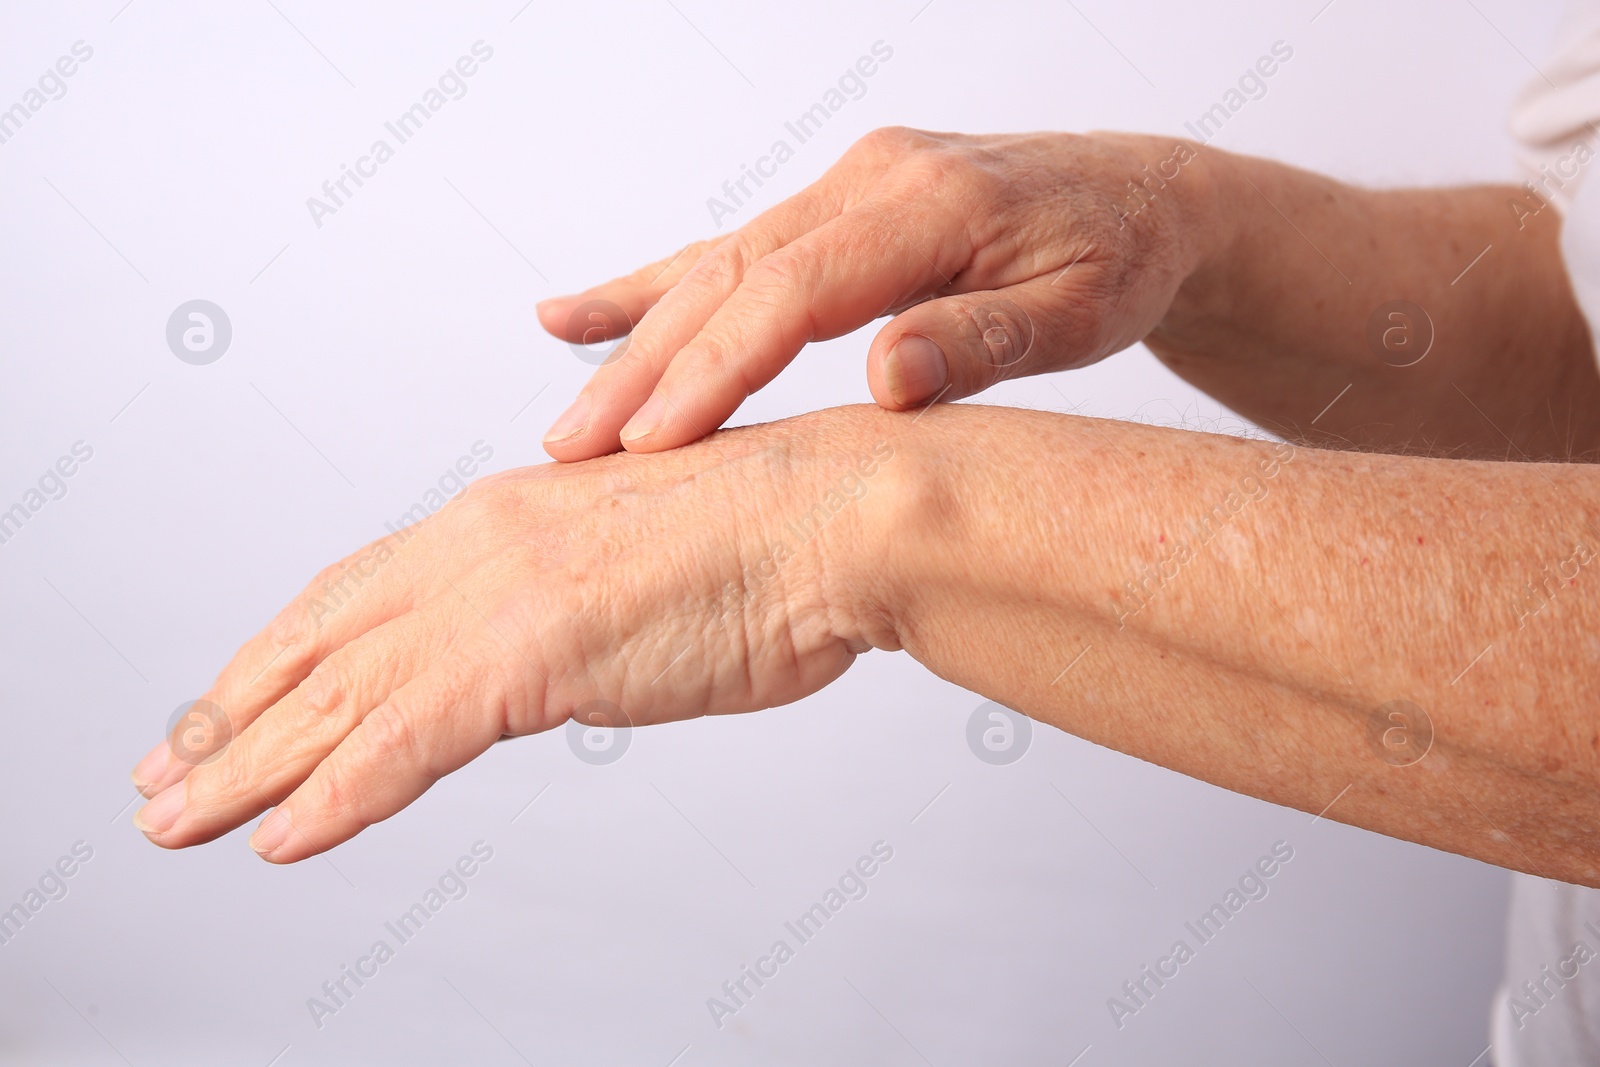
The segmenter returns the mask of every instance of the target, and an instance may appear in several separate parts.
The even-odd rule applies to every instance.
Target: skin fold
[[[155,844],[180,848],[212,839],[268,811],[251,844],[273,863],[314,856],[392,814],[500,738],[551,729],[600,700],[636,725],[785,704],[826,686],[867,649],[904,650],[942,677],[1072,733],[1233,790],[1521,871],[1599,887],[1600,739],[1592,665],[1600,648],[1600,474],[1588,463],[1600,432],[1600,374],[1558,253],[1559,218],[1515,186],[1378,192],[1176,139],[1116,134],[971,137],[894,129],[868,136],[814,185],[731,234],[539,310],[542,323],[570,341],[633,333],[546,440],[558,463],[485,477],[436,515],[331,567],[237,654],[205,697],[225,710],[235,738],[214,761],[193,768],[161,742],[133,773],[150,802],[135,818]],[[1249,440],[1042,412],[951,403],[1007,378],[1085,365],[1142,339],[1176,372],[1282,438]],[[841,335],[888,313],[866,359],[874,406],[839,408],[736,431],[715,429],[813,339]],[[1395,300],[1423,310],[1396,348],[1371,343],[1373,313]],[[321,608],[329,584],[379,553],[384,561],[336,613]]]

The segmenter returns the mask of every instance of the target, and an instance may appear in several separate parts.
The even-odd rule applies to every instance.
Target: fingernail
[[[164,741],[155,746],[136,766],[130,774],[130,778],[142,794],[154,783],[160,781],[169,768],[171,756],[170,742]]]
[[[948,365],[944,354],[938,344],[928,338],[918,335],[907,335],[895,344],[886,359],[885,374],[891,397],[898,403],[904,405],[919,403],[932,397],[946,386],[948,379]]]
[[[185,807],[187,779],[169,786],[165,789],[133,816],[133,824],[145,834],[158,834],[166,832],[175,823]]]
[[[267,815],[249,840],[250,847],[264,857],[268,856],[281,846],[287,838],[291,828],[289,815],[281,805]]]
[[[664,398],[658,394],[652,394],[648,401],[635,414],[622,429],[619,436],[624,441],[633,441],[649,436],[658,430],[665,414],[666,406]]]
[[[566,439],[578,435],[586,427],[591,405],[587,394],[580,394],[567,410],[560,416],[543,437],[544,442],[552,442]]]

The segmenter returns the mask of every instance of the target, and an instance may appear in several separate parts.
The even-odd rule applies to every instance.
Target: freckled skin
[[[1186,281],[1166,316],[1144,343],[1175,372],[1266,428],[1295,441],[1333,447],[1506,460],[1593,459],[1600,445],[1600,376],[1559,250],[1559,215],[1552,210],[1521,218],[1507,206],[1528,196],[1516,185],[1369,191],[1275,162],[1208,150],[1202,156],[1207,191],[1220,202],[1201,207],[1202,226],[1223,218],[1214,253]],[[1383,305],[1401,298],[1424,308],[1435,330],[1428,355],[1412,366],[1390,366],[1368,343],[1369,318]],[[1461,271],[1490,244],[1492,248],[1464,276]],[[1348,384],[1349,391],[1323,411]]]
[[[1600,886],[1600,745],[1590,723],[1600,690],[1582,649],[1600,623],[1600,597],[1570,598],[1557,613],[1518,629],[1512,595],[1540,564],[1570,551],[1569,530],[1600,514],[1600,480],[1588,466],[1507,464],[1301,449],[1264,496],[1231,523],[1243,547],[1225,560],[1204,551],[1120,628],[1114,601],[1076,592],[1121,588],[1111,574],[1133,578],[1159,557],[1125,531],[1163,527],[1175,533],[1196,507],[1275,446],[1135,425],[971,406],[926,414],[909,458],[931,451],[934,488],[919,488],[904,558],[918,560],[893,613],[906,649],[945,677],[1092,740],[1227,787],[1316,813],[1350,785],[1327,817],[1544,876]],[[1418,765],[1391,767],[1371,746],[1366,726],[1374,708],[1396,698],[1422,705],[1434,726],[1433,747]],[[1351,533],[1407,545],[1418,517],[1433,530],[1424,552],[1390,554],[1382,567],[1341,564]],[[1476,522],[1490,503],[1519,513],[1518,524]],[[1006,532],[1024,520],[1048,532],[1024,544]],[[1093,648],[1059,685],[1050,684],[1062,665],[1087,644]],[[960,637],[975,626],[997,637],[980,652]],[[1304,605],[1315,605],[1319,621],[1314,635],[1293,620]],[[1431,589],[1444,611],[1416,610],[1421,589]],[[1086,686],[1098,693],[1092,706],[1078,698]],[[1035,444],[1019,455],[1010,443],[1021,438]]]

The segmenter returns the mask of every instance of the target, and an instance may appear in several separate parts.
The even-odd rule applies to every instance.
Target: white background
[[[318,567],[378,535],[478,439],[494,447],[493,469],[543,461],[537,439],[591,369],[536,327],[532,302],[632,268],[712,231],[705,201],[881,38],[895,55],[736,221],[803,186],[867,129],[891,123],[973,131],[1116,128],[1178,132],[1279,39],[1295,54],[1216,142],[1375,184],[1508,179],[1507,101],[1553,42],[1552,4],[1483,0],[1187,3],[823,2],[782,6],[685,1],[324,5],[109,0],[5,7],[0,23],[0,108],[9,105],[80,38],[95,55],[0,152],[0,509],[81,438],[95,455],[1,552],[0,908],[8,907],[80,839],[95,856],[0,954],[0,1061],[19,1064],[668,1063],[1033,1064],[1460,1064],[1482,1052],[1508,879],[1502,871],[1229,794],[1040,727],[1021,763],[991,768],[967,751],[964,724],[982,698],[935,680],[905,655],[871,654],[824,693],[784,710],[638,731],[619,764],[585,766],[557,734],[502,744],[398,816],[324,858],[282,870],[260,862],[238,834],[180,855],[154,849],[129,824],[127,772],[168,720]],[[1086,371],[1007,384],[987,400],[1211,428],[1231,421],[1139,349]],[[715,1029],[704,1002],[880,838],[895,858],[727,1027]],[[1119,1032],[1105,1003],[1279,839],[1296,851],[1271,886]],[[479,839],[495,849],[463,900],[452,903],[319,1030],[305,1003]],[[314,227],[304,203],[480,38],[494,58],[343,210]],[[738,414],[751,422],[865,398],[866,331],[813,349]],[[168,313],[196,296],[227,309],[233,347],[208,367],[181,364],[164,344]]]

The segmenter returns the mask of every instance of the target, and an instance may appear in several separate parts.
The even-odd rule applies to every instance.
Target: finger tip
[[[135,784],[141,795],[148,800],[152,800],[186,778],[193,768],[186,764],[176,763],[176,766],[169,766],[154,778],[146,781],[141,786],[136,779]]]
[[[261,836],[261,828],[249,839],[249,846],[261,860],[275,866],[285,866],[294,864],[321,854],[333,845],[313,845],[298,833],[276,844],[269,843],[271,847],[259,847],[258,840]]]
[[[547,435],[541,442],[541,446],[548,455],[559,461],[564,461],[566,456],[571,453],[575,436],[552,437]]]
[[[917,334],[907,334],[896,341],[886,354],[881,365],[884,391],[897,406],[896,410],[904,410],[922,405],[936,399],[950,383],[950,368],[942,347],[930,338]]]
[[[550,458],[559,463],[570,463],[579,461],[582,457],[573,451],[568,442],[544,442],[543,449]]]
[[[175,851],[185,846],[179,838],[172,828],[162,831],[155,830],[146,824],[142,825],[139,817],[136,814],[132,821],[134,826],[147,841],[153,845],[167,851]]]
[[[287,845],[264,849],[256,846],[253,836],[250,842],[250,848],[262,861],[275,866],[281,866],[295,862],[296,858],[288,855],[289,849]]]
[[[883,374],[875,374],[869,373],[869,392],[874,403],[879,407],[885,410],[898,412],[906,409],[907,405],[900,402],[891,391]]]
[[[664,450],[673,446],[671,442],[664,440],[666,434],[658,428],[630,434],[625,427],[618,439],[620,448],[627,453],[642,455]]]
[[[646,455],[669,451],[695,442],[702,439],[699,435],[677,436],[658,430],[647,435],[630,440],[620,440],[621,449],[632,455]]]
[[[620,448],[634,454],[647,454],[667,451],[700,441],[714,433],[736,409],[731,405],[725,408],[708,405],[679,406],[668,401],[659,391],[653,395],[615,435]],[[701,428],[710,426],[709,432]]]
[[[542,446],[547,455],[558,462],[565,463],[580,462],[617,451],[622,447],[613,432],[609,441],[591,427],[578,432],[555,438],[548,437],[542,441]]]
[[[280,804],[263,818],[249,839],[249,845],[256,853],[264,858],[270,859],[291,844],[295,827],[286,804]]]
[[[166,742],[162,742],[153,747],[135,766],[130,773],[130,779],[142,793],[152,788],[167,774],[172,762],[170,745]]]
[[[563,313],[568,300],[564,297],[551,297],[537,302],[535,306],[536,318],[547,332],[557,336],[563,335],[566,323],[566,317]]]

